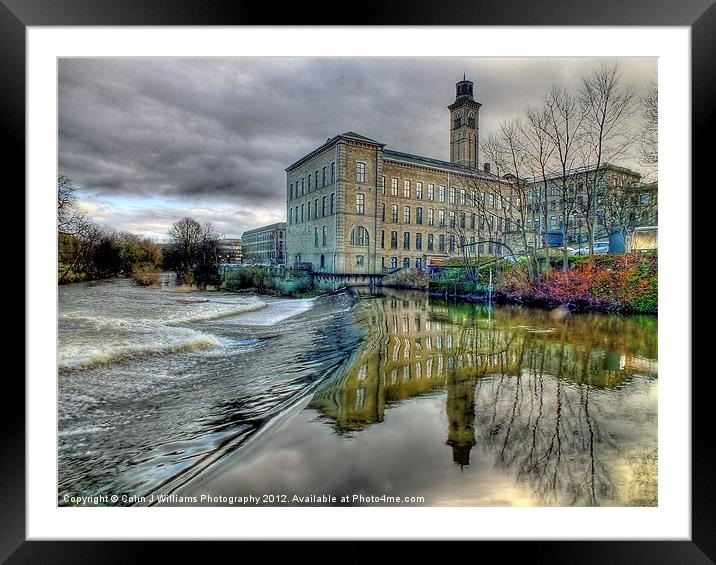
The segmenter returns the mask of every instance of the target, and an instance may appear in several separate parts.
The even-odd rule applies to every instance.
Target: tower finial
[[[466,72],[464,72],[463,80],[465,81],[466,79]]]

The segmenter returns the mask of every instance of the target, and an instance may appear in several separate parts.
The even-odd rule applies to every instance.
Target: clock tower
[[[456,99],[448,108],[450,112],[450,161],[457,164],[473,168],[478,168],[479,126],[479,112],[481,105],[473,99],[473,82],[466,79],[465,74],[462,81],[456,83]]]

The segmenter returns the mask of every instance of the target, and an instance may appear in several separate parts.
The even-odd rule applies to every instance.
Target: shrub
[[[424,290],[429,287],[430,279],[428,274],[424,271],[420,269],[404,269],[387,275],[383,278],[382,285],[391,287]]]

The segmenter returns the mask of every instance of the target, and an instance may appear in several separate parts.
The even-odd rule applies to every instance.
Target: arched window
[[[321,269],[325,268],[325,257],[326,256],[322,255],[320,257],[320,267]]]
[[[455,115],[454,122],[454,126],[455,128],[459,128],[461,125],[461,115],[460,113],[456,113]]]
[[[475,128],[476,126],[475,115],[471,111],[468,117],[468,126],[471,128]]]
[[[362,226],[358,226],[352,230],[351,237],[351,244],[358,246],[369,246],[369,235],[366,229]]]

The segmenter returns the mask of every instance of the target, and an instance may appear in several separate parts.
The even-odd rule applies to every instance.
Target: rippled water
[[[347,294],[303,300],[248,296],[211,292],[180,293],[168,287],[160,289],[139,288],[124,279],[105,282],[76,284],[59,287],[58,334],[58,414],[59,504],[63,504],[66,496],[113,495],[146,495],[179,484],[244,441],[274,413],[331,371],[353,350],[361,337],[348,316],[355,303]]]
[[[282,504],[303,506],[308,495],[335,496],[338,505],[399,504],[386,497],[413,497],[411,505],[653,506],[657,504],[657,321],[656,317],[585,314],[566,316],[518,307],[494,307],[438,301],[419,293],[397,292],[385,289],[381,297],[361,297],[353,316],[367,332],[354,356],[321,384],[312,395],[265,434],[179,489],[170,504],[208,504],[201,496],[261,497],[265,492],[284,496]]]

